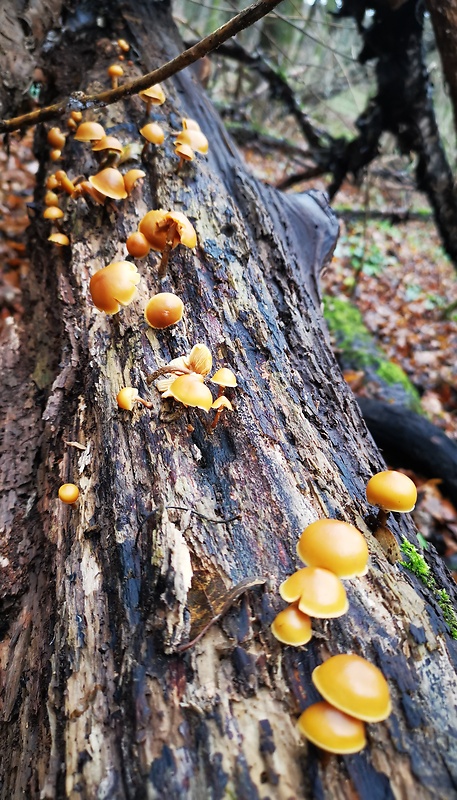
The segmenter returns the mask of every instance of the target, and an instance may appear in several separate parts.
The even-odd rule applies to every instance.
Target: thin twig
[[[258,21],[278,5],[283,0],[258,0],[226,23],[175,58],[153,71],[137,79],[128,82],[117,88],[96,94],[88,95],[82,92],[75,92],[68,98],[56,104],[7,120],[0,121],[0,133],[6,133],[47,120],[56,118],[72,111],[82,111],[92,108],[104,107],[148,88],[156,83],[162,82],[217,48],[228,39]]]

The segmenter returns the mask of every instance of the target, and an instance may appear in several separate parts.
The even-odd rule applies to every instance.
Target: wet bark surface
[[[1,350],[3,423],[1,521],[3,538],[1,600],[2,798],[251,798],[454,797],[457,791],[455,642],[449,636],[439,605],[399,563],[390,563],[366,525],[365,481],[382,463],[330,351],[320,310],[318,272],[331,255],[338,228],[321,196],[284,197],[251,179],[190,70],[166,83],[167,103],[153,114],[169,131],[178,129],[182,115],[196,118],[210,141],[210,155],[178,172],[171,141],[145,157],[146,178],[127,201],[97,206],[67,199],[63,226],[72,247],[56,251],[47,241],[50,226],[37,215],[29,242],[34,261],[22,324],[9,326]],[[367,536],[371,557],[368,575],[346,582],[351,610],[338,621],[314,621],[315,636],[307,647],[297,650],[279,645],[268,630],[281,606],[277,585],[299,566],[294,548],[303,526],[323,515],[354,522]],[[329,756],[300,740],[294,724],[299,713],[318,697],[310,678],[313,668],[330,654],[349,651],[362,654],[382,669],[390,684],[395,710],[385,723],[368,726],[368,746],[359,756]],[[106,68],[116,56],[111,42],[121,35],[132,44],[132,78],[178,53],[179,45],[165,4],[123,3],[105,29],[94,25],[87,6],[78,6],[48,58],[49,68],[64,63],[68,36],[88,53],[83,89],[106,86]],[[155,256],[137,263],[142,280],[134,303],[111,318],[94,309],[87,290],[91,274],[125,255],[125,239],[149,208],[176,208],[189,215],[199,235],[196,251],[174,250],[166,279],[159,287]],[[215,365],[231,367],[239,383],[230,395],[235,409],[210,433],[207,415],[162,400],[147,376],[200,341],[209,346]],[[184,322],[163,332],[150,329],[142,317],[146,299],[160,289],[175,291],[185,302]],[[138,97],[96,113],[106,130],[126,142],[136,140],[145,109]],[[63,163],[71,177],[97,171],[90,148],[68,140]],[[114,398],[124,385],[134,385],[153,402],[152,410],[120,411]],[[40,160],[36,204],[42,204],[45,177],[56,168],[48,159],[45,131],[37,130],[36,147]],[[76,506],[63,506],[56,497],[60,483],[75,482],[82,492]],[[456,597],[440,562],[430,555],[436,581]],[[397,537],[415,538],[410,523],[398,518],[391,526]],[[192,648],[183,649],[216,615],[219,619]]]

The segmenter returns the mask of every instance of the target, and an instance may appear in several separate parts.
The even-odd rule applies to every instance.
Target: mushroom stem
[[[162,252],[162,257],[159,266],[158,275],[158,279],[161,280],[166,276],[167,272],[168,265],[170,252],[173,247],[174,239],[176,232],[176,224],[171,224],[167,232],[167,238],[165,247]]]
[[[388,517],[390,512],[380,507],[378,513],[376,520],[375,534],[380,528],[384,528],[386,526]]]
[[[214,430],[216,427],[223,410],[223,406],[222,408],[217,409],[214,419],[210,427],[210,430]]]
[[[144,406],[149,409],[153,408],[153,403],[144,399],[140,397],[138,397],[137,396],[136,401]]]

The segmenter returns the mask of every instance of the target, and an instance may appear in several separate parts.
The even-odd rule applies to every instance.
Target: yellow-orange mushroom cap
[[[417,499],[417,493],[416,486],[410,478],[400,472],[392,470],[387,470],[378,473],[369,480],[366,489],[366,494],[368,502],[372,505],[376,505],[386,511],[403,512],[409,512],[414,509]]]
[[[123,150],[123,146],[119,139],[113,136],[109,135],[103,137],[99,140],[94,143],[92,149],[93,152],[100,152],[106,150],[121,153]]]
[[[213,400],[211,393],[207,386],[203,382],[203,377],[195,374],[187,374],[177,377],[170,386],[169,391],[172,397],[187,406],[198,407],[206,411],[210,410]]]
[[[160,125],[154,122],[152,122],[147,124],[140,129],[140,133],[147,141],[156,145],[162,144],[165,138],[164,132]]]
[[[304,563],[310,566],[323,568],[331,571],[341,578],[350,578],[366,574],[369,554],[367,544],[361,532],[349,523],[333,519],[322,519],[312,523],[302,532],[297,547],[298,556]]]
[[[47,206],[43,213],[43,217],[46,219],[53,220],[61,219],[64,215],[63,210],[56,206]]]
[[[119,391],[116,397],[117,404],[120,408],[131,411],[133,410],[135,400],[138,398],[138,390],[134,387],[125,387]]]
[[[134,298],[137,292],[136,287],[140,280],[140,276],[135,265],[127,261],[121,261],[112,263],[106,267],[96,272],[92,277],[90,283],[90,291],[94,304],[98,309],[103,311],[108,314],[112,314],[116,313],[120,310],[120,306],[127,306]]]
[[[146,173],[140,169],[135,168],[128,170],[124,177],[124,183],[126,191],[130,195],[132,191],[133,187],[137,180],[145,177]]]
[[[139,231],[144,234],[150,244],[152,249],[159,251],[163,251],[167,245],[170,236],[172,235],[172,249],[182,244],[190,248],[195,247],[197,242],[196,232],[189,220],[184,214],[178,211],[165,211],[161,209],[148,212],[142,219],[139,224]]]
[[[356,753],[362,750],[366,746],[365,726],[362,721],[355,719],[333,707],[329,703],[321,701],[307,708],[301,715],[297,724],[299,732],[310,741],[325,751],[340,755]]]
[[[156,105],[160,105],[164,103],[166,98],[162,88],[160,84],[155,84],[147,89],[140,92],[139,95],[141,99],[149,104]]]
[[[200,127],[196,120],[189,118],[182,118],[182,128],[183,130],[187,130],[200,131]]]
[[[177,295],[167,292],[155,294],[148,302],[145,309],[145,319],[150,326],[156,329],[164,329],[173,325],[180,321],[183,315],[184,305],[182,301]]]
[[[175,145],[175,151],[182,161],[192,161],[194,158],[194,152],[189,144],[177,142]]]
[[[191,129],[186,129],[179,133],[176,139],[176,144],[189,146],[194,151],[196,151],[202,154],[207,154],[208,150],[208,141],[206,137],[202,132]]]
[[[127,197],[127,192],[125,188],[124,178],[120,171],[112,167],[107,167],[95,175],[89,177],[90,184],[99,192],[107,197],[117,200],[123,199]]]
[[[287,602],[298,602],[299,610],[315,618],[335,618],[341,616],[347,612],[349,605],[344,587],[340,579],[331,571],[315,567],[306,567],[296,572],[280,585],[279,591],[282,598]]]
[[[76,131],[74,137],[76,141],[87,142],[93,142],[102,139],[106,135],[103,127],[98,123],[91,121],[81,122]]]
[[[59,127],[53,127],[49,129],[47,136],[47,142],[54,148],[62,150],[66,142],[66,137],[63,133]]]
[[[309,616],[301,612],[296,604],[292,604],[278,614],[275,618],[271,626],[271,630],[276,639],[285,644],[296,646],[300,646],[309,642],[312,637],[311,620]]]
[[[145,236],[140,231],[136,231],[129,235],[126,241],[126,246],[130,255],[135,258],[143,258],[150,252],[150,246]]]
[[[235,374],[229,369],[224,367],[216,371],[210,380],[215,383],[221,386],[226,387],[236,387],[237,383]]]
[[[341,711],[367,722],[379,722],[385,720],[391,712],[391,704],[389,688],[386,680],[378,668],[360,656],[353,654],[341,654],[332,657],[314,670],[312,674],[312,681],[318,690],[326,700]]]
[[[59,246],[68,246],[70,243],[69,237],[64,234],[56,232],[52,234],[48,237],[48,241],[49,241]]]
[[[217,410],[224,408],[230,411],[233,411],[233,407],[231,403],[225,395],[221,395],[220,397],[216,398],[212,404],[212,409]]]
[[[58,493],[59,499],[64,503],[68,504],[72,504],[76,502],[79,496],[79,489],[75,484],[67,483],[60,486]]]

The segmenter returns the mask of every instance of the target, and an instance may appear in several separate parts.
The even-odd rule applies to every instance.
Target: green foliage
[[[421,581],[433,594],[443,613],[444,619],[449,629],[451,637],[457,640],[457,615],[449,595],[445,589],[440,589],[435,579],[431,574],[431,571],[423,556],[416,547],[407,540],[404,537],[400,547],[407,559],[399,563],[417,576]]]
[[[355,276],[351,276],[345,280],[345,285],[353,285],[359,272],[371,277],[377,277],[389,266],[394,263],[394,259],[390,256],[386,256],[385,254],[375,242],[366,238],[363,233],[355,229],[354,232],[346,236],[341,236],[338,246],[338,252],[340,256],[347,259],[355,272]],[[379,227],[386,227],[385,223],[380,223]]]
[[[338,348],[356,369],[366,369],[371,367],[380,380],[389,385],[401,385],[409,398],[411,409],[421,414],[420,399],[418,393],[401,367],[388,360],[381,349],[377,347],[371,334],[366,327],[360,312],[346,297],[335,297],[326,295],[324,299],[324,316],[330,331],[334,337]]]

